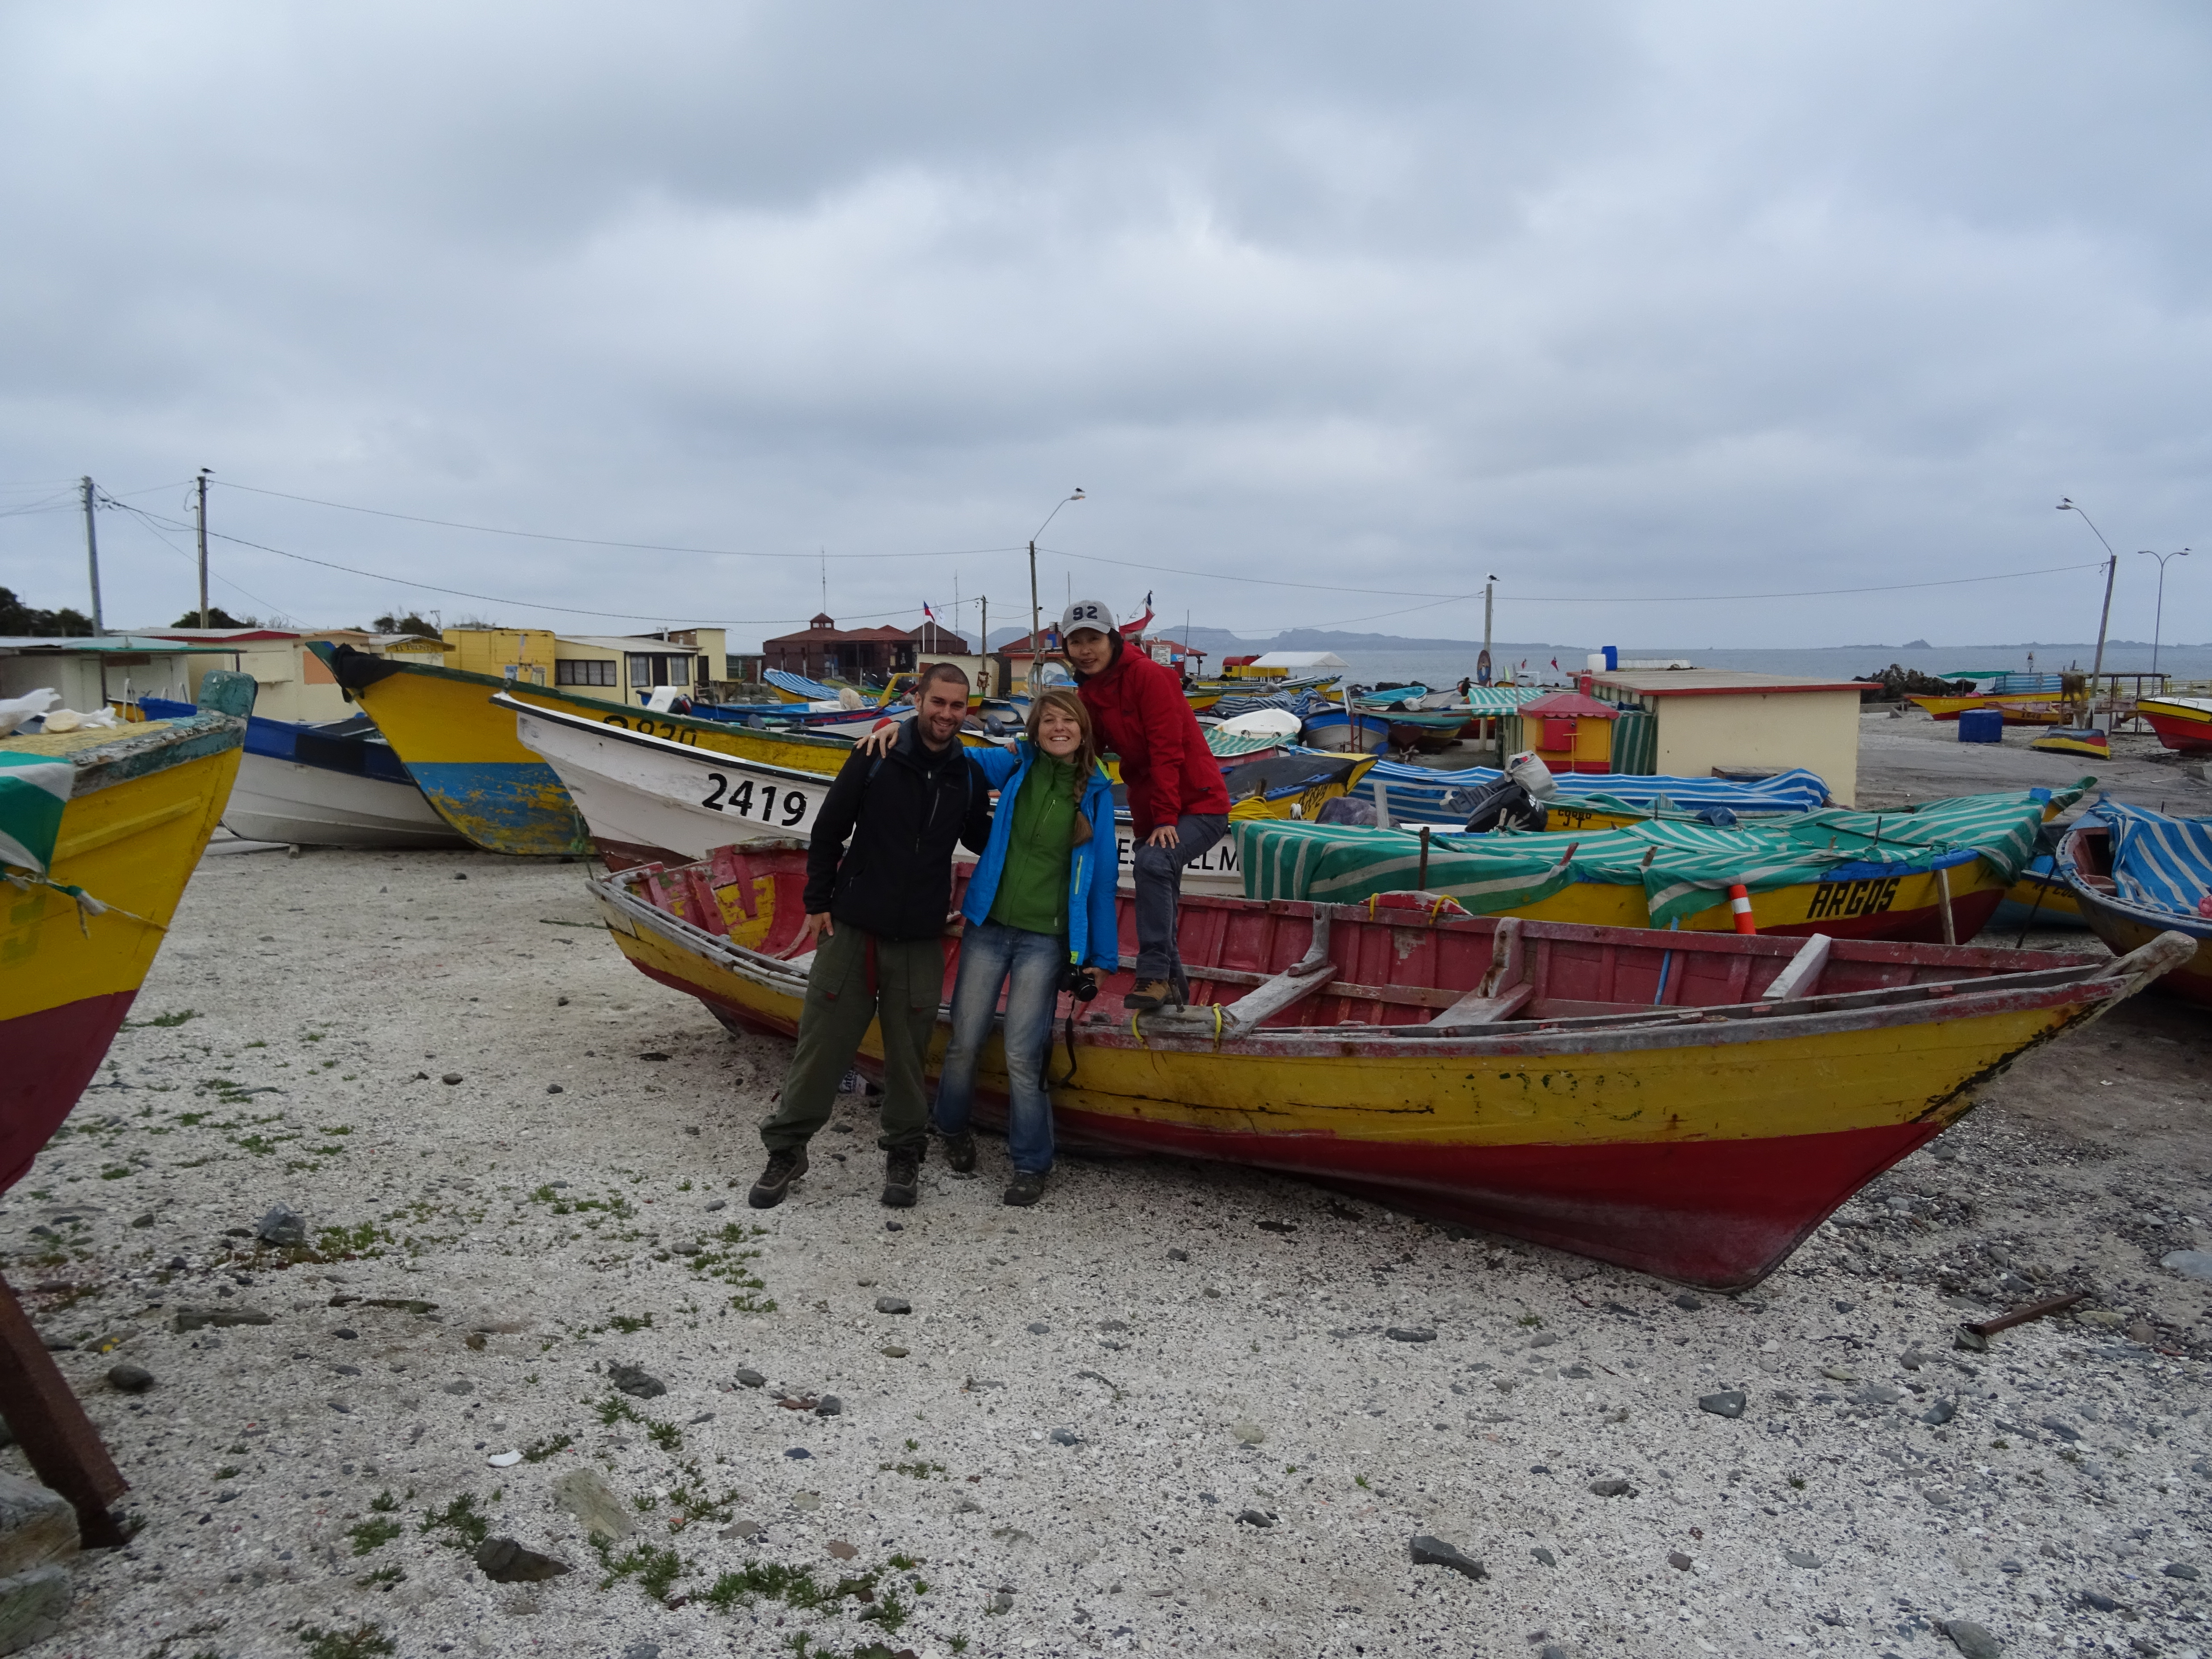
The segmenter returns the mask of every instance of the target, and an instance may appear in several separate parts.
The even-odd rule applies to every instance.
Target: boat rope
[[[166,933],[166,925],[100,901],[76,885],[56,882],[44,874],[11,870],[7,872],[4,878],[19,890],[27,892],[33,886],[46,886],[70,898],[76,904],[82,934],[89,939],[88,917],[112,912]]]

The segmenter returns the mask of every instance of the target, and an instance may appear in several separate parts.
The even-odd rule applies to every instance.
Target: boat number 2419
[[[714,787],[701,804],[707,809],[755,817],[763,823],[775,823],[780,801],[782,813],[780,822],[783,827],[796,826],[806,814],[807,796],[797,788],[780,791],[772,784],[756,784],[752,780],[743,780],[732,790],[726,775],[711,771],[707,775]]]

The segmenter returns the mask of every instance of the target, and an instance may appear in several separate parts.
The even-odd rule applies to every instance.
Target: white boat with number
[[[515,713],[518,741],[545,759],[570,794],[600,853],[615,869],[647,861],[688,862],[740,840],[808,836],[835,777],[753,762],[594,720],[524,703],[501,693],[492,702]]]

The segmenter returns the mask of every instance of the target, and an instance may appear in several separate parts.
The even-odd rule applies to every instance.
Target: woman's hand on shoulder
[[[896,743],[901,728],[898,721],[887,720],[855,741],[854,747],[856,750],[878,758],[888,754]]]

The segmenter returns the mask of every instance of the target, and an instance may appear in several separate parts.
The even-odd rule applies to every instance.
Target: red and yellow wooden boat
[[[1859,1188],[1971,1109],[1976,1094],[2025,1052],[2097,1017],[2189,954],[2188,940],[2161,936],[2124,959],[1872,942],[1676,933],[1186,895],[1180,932],[1194,1006],[1149,1017],[1078,1014],[1073,1080],[1054,1092],[1060,1135],[1070,1143],[1234,1161],[1320,1180],[1407,1208],[1693,1283],[1732,1289],[1757,1282]],[[793,1034],[804,1000],[805,962],[783,959],[801,941],[805,851],[753,842],[672,870],[648,865],[590,884],[617,944],[642,973],[696,997],[731,1029]],[[1004,1061],[994,1042],[981,1060],[980,1091],[1003,1100]],[[1098,1006],[1112,1007],[1129,977],[1127,955]],[[1123,951],[1131,949],[1134,922],[1123,898]],[[957,941],[947,944],[947,992],[957,968]],[[880,1063],[872,1029],[861,1065]]]
[[[2152,727],[2166,748],[2185,753],[2212,753],[2212,699],[2170,696],[2138,698],[2133,711]]]
[[[183,720],[134,723],[118,728],[0,738],[0,781],[15,790],[16,810],[0,818],[0,1190],[19,1180],[94,1077],[145,977],[188,880],[223,811],[240,765],[246,719],[204,711]],[[202,691],[210,702],[236,695],[250,710],[251,678],[218,673]],[[243,680],[242,691],[225,693],[222,683]]]

